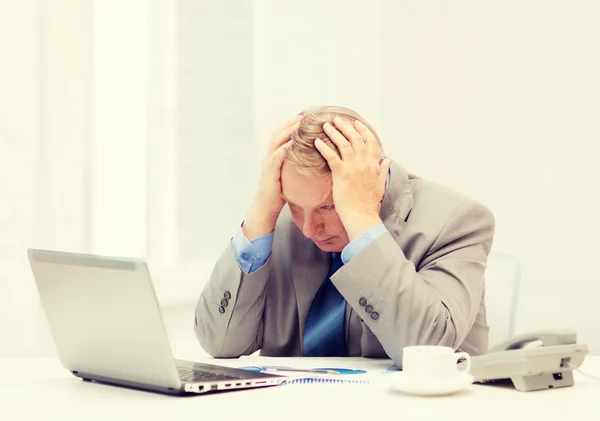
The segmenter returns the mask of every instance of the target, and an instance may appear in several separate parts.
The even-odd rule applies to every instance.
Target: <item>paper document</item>
[[[282,375],[289,377],[285,384],[304,384],[323,383],[346,384],[372,384],[378,382],[384,373],[388,373],[393,364],[390,360],[367,360],[360,358],[288,358],[272,357],[244,356],[239,359],[238,368]]]

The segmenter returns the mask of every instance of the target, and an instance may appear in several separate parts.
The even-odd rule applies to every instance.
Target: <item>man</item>
[[[484,272],[494,233],[494,217],[488,209],[467,197],[409,174],[397,163],[383,157],[381,142],[372,128],[354,111],[339,107],[322,107],[306,111],[275,132],[262,166],[261,179],[254,204],[237,232],[218,261],[197,305],[195,330],[201,346],[214,357],[236,357],[260,350],[263,356],[338,356],[399,357],[404,346],[421,344],[444,345],[476,355],[487,352],[488,338],[484,297]]]

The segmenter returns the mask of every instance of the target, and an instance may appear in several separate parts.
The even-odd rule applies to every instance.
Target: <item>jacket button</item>
[[[220,303],[222,305],[220,306],[227,307],[228,305],[228,300],[226,299],[222,299]]]
[[[366,298],[362,297],[359,300],[359,304],[364,307],[367,303],[367,302]]]
[[[373,307],[371,305],[367,305],[365,308],[365,310],[367,313],[371,313],[373,311]]]
[[[376,312],[372,312],[371,314],[371,318],[374,320],[378,320],[379,318],[379,314]]]
[[[224,298],[228,300],[231,298],[231,295],[229,291],[226,291],[224,294]]]
[[[219,306],[219,311],[222,315],[223,314],[225,313],[225,308],[223,306]]]

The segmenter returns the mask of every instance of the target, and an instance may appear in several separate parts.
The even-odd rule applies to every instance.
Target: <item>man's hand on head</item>
[[[328,163],[332,173],[333,191],[333,199],[336,210],[351,240],[372,228],[382,223],[379,213],[381,200],[385,192],[385,184],[391,160],[387,159],[380,160],[380,147],[374,135],[364,124],[357,120],[352,124],[336,116],[331,124],[326,122],[323,127],[325,132],[336,146],[340,152],[341,157],[324,142],[320,139],[315,140],[315,146]]]
[[[272,137],[266,154],[261,164],[261,173],[259,186],[254,203],[242,226],[243,233],[249,239],[251,239],[268,234],[274,230],[277,220],[285,202],[282,197],[281,180],[281,170],[287,148],[291,146],[291,134],[298,128],[303,116],[299,115],[293,119],[288,121],[276,130]]]

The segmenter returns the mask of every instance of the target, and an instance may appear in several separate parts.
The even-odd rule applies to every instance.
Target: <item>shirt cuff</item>
[[[359,236],[350,242],[342,251],[341,258],[344,264],[348,263],[351,259],[364,249],[373,241],[381,235],[386,232],[386,229],[383,223],[378,225],[363,233]]]
[[[271,253],[274,235],[274,232],[249,240],[244,236],[241,225],[240,227],[232,239],[232,246],[236,260],[243,271],[247,274],[254,272],[264,265]]]

